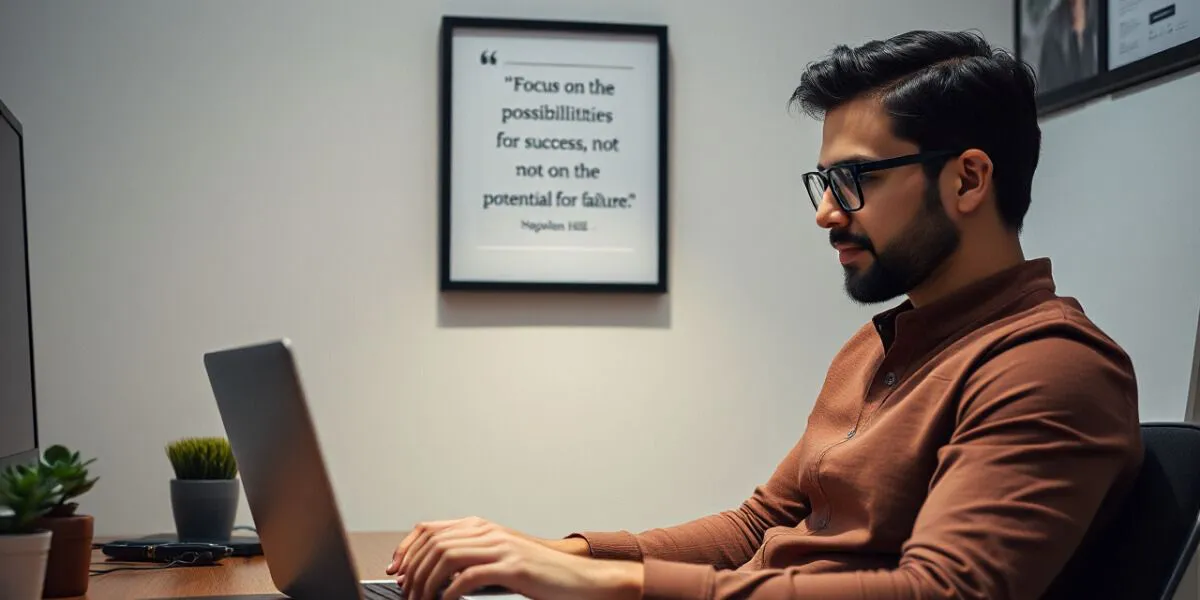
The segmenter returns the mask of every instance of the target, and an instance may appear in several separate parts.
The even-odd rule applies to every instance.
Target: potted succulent
[[[47,561],[51,545],[52,533],[35,525],[36,520],[50,510],[55,504],[55,492],[58,484],[45,476],[42,470],[33,465],[13,465],[0,472],[0,597],[9,600],[35,600],[42,597]]]
[[[177,535],[181,541],[228,541],[231,537],[238,506],[240,487],[236,477],[239,470],[230,445],[226,439],[218,437],[183,438],[169,444],[166,450],[175,475],[170,484],[172,506]]]
[[[96,460],[81,461],[80,452],[73,452],[61,445],[55,445],[45,450],[39,467],[45,479],[55,484],[54,503],[49,511],[35,521],[35,527],[53,532],[45,578],[44,598],[55,598],[86,595],[88,588],[94,526],[94,518],[90,515],[77,515],[78,503],[73,501],[92,489],[99,478],[89,477],[88,466]]]

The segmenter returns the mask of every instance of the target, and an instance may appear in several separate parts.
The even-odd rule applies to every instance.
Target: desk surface
[[[218,566],[162,569],[154,571],[122,571],[91,577],[88,595],[73,600],[181,599],[205,597],[209,600],[216,600],[223,595],[240,600],[283,598],[272,583],[265,560],[261,556],[249,558],[227,558]],[[404,536],[399,533],[350,533],[350,545],[361,579],[389,579],[384,571],[394,549]],[[100,565],[108,559],[97,549],[93,554],[94,568],[108,568]]]

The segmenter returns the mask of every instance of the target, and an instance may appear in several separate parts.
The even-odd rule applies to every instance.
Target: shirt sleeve
[[[1029,340],[1000,351],[971,374],[962,391],[955,430],[941,451],[927,497],[895,570],[809,574],[793,568],[745,572],[719,571],[711,567],[651,559],[645,561],[645,600],[949,599],[954,598],[1023,599],[1040,597],[1070,560],[1104,502],[1120,502],[1125,487],[1141,464],[1142,452],[1134,376],[1126,357],[1113,346],[1072,335]]]
[[[809,514],[810,505],[800,491],[797,477],[802,440],[798,442],[781,462],[767,482],[757,487],[738,509],[725,511],[671,527],[653,529],[636,534],[627,531],[574,533],[568,536],[586,539],[594,558],[643,561],[649,559],[701,564],[720,569],[733,569],[749,561],[758,549],[767,530],[779,526],[794,527]]]

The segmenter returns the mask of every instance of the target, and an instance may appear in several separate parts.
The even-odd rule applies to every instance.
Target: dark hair
[[[1020,231],[1030,203],[1032,180],[1038,161],[1041,138],[1035,101],[1035,78],[1031,68],[1000,49],[994,49],[979,35],[968,32],[911,31],[889,39],[872,41],[855,48],[839,44],[827,58],[809,65],[791,99],[811,116],[818,117],[848,101],[869,94],[877,97],[892,119],[894,135],[916,143],[922,150],[951,150],[977,148],[987,153],[992,160],[998,208],[1003,221],[1010,229]],[[943,166],[938,163],[927,170],[933,177]]]

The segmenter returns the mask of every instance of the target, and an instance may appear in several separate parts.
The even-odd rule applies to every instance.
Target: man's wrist
[[[567,554],[582,557],[591,557],[590,546],[586,539],[576,537],[568,538],[544,541],[544,543],[551,548]]]

